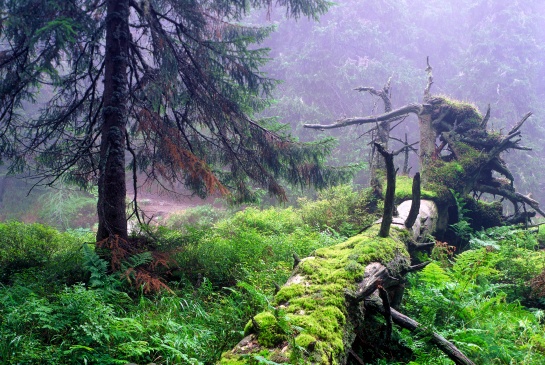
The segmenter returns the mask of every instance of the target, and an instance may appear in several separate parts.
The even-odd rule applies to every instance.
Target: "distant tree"
[[[134,179],[136,213],[136,171],[144,172],[148,178],[163,183],[181,182],[201,196],[216,192],[224,194],[231,192],[236,201],[252,199],[252,183],[265,188],[271,195],[286,199],[281,182],[321,187],[347,175],[347,171],[324,167],[325,156],[331,151],[333,141],[329,139],[310,144],[298,143],[272,121],[256,121],[252,114],[268,104],[268,96],[276,83],[258,70],[267,60],[267,50],[255,46],[271,31],[270,27],[254,27],[240,24],[249,7],[271,7],[271,0],[255,0],[250,2],[153,0],[83,0],[61,1],[27,0],[1,0],[2,23],[0,29],[0,156],[8,161],[12,172],[32,171],[42,184],[52,184],[61,179],[87,187],[98,183],[98,241],[113,235],[127,238],[126,193],[126,157],[130,156]],[[329,3],[324,0],[278,0],[277,4],[286,7],[286,14],[296,18],[302,15],[313,18],[326,11]]]

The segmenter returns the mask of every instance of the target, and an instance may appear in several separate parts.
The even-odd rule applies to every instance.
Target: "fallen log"
[[[313,256],[302,259],[295,269],[291,277],[275,296],[272,309],[257,315],[246,325],[245,332],[246,337],[232,350],[223,354],[219,364],[248,364],[255,360],[256,356],[266,356],[266,360],[278,363],[295,363],[297,356],[303,357],[305,361],[315,364],[345,364],[356,335],[354,329],[365,325],[365,308],[362,300],[374,292],[379,284],[390,293],[396,293],[395,289],[402,284],[402,275],[410,268],[410,259],[403,240],[406,235],[396,228],[392,229],[388,238],[378,237],[379,225],[374,225],[362,234],[355,236],[340,244],[317,250]]]
[[[352,349],[358,331],[367,325],[367,313],[370,308],[383,314],[387,322],[386,341],[391,339],[392,322],[414,331],[421,328],[418,323],[395,310],[403,294],[405,273],[419,269],[425,265],[412,265],[408,248],[414,237],[422,237],[424,231],[433,227],[436,217],[437,209],[432,202],[421,201],[417,195],[412,203],[419,204],[416,220],[410,208],[399,209],[402,216],[392,219],[395,172],[390,160],[393,156],[377,144],[376,146],[390,167],[385,202],[391,201],[391,207],[385,207],[383,219],[363,232],[337,245],[316,250],[314,255],[301,260],[296,255],[293,274],[282,288],[275,294],[271,309],[256,315],[247,324],[244,329],[245,337],[232,350],[222,354],[219,364],[236,365],[259,363],[275,364],[290,363],[304,363],[330,365],[346,364],[350,355],[358,362],[364,363]],[[453,345],[436,333],[430,337],[434,343],[459,365],[469,365],[473,364]]]
[[[223,354],[219,364],[239,365],[260,362],[279,363],[346,364],[349,357],[358,361],[352,347],[358,331],[368,325],[368,316],[373,313],[381,313],[391,319],[393,323],[417,332],[423,328],[416,321],[404,316],[396,309],[403,291],[403,276],[408,272],[420,269],[423,265],[411,265],[407,245],[413,234],[404,227],[405,217],[396,217],[389,237],[379,237],[380,223],[375,224],[364,232],[338,245],[317,250],[313,256],[302,259],[285,285],[276,294],[270,310],[257,315],[245,326],[245,337],[230,351]],[[435,344],[458,364],[468,365],[473,364],[453,345],[437,334],[432,334],[430,341]],[[384,308],[384,299],[380,299],[379,291],[388,298],[389,314]],[[416,220],[420,222],[427,218],[419,216]]]

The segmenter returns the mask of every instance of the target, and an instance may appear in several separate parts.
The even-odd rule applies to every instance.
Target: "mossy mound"
[[[405,175],[396,176],[395,204],[398,204],[404,201],[412,199],[412,188],[413,178]],[[437,199],[437,193],[434,191],[425,189],[421,189],[421,199],[432,200]]]
[[[488,162],[488,154],[481,148],[473,145],[468,141],[479,141],[488,146],[494,146],[498,137],[494,134],[490,134],[481,125],[483,118],[475,106],[443,97],[433,97],[429,103],[433,105],[432,123],[437,135],[443,144],[426,168],[427,180],[426,189],[433,191],[436,195],[434,199],[438,204],[452,204],[452,196],[450,192],[452,190],[464,195],[469,192]]]
[[[473,129],[479,128],[481,122],[483,117],[478,110],[477,107],[471,104],[459,101],[443,96],[435,96],[428,101],[433,107],[432,118],[435,122],[435,128],[438,133],[452,130],[456,126],[457,130],[463,133]]]
[[[257,315],[246,326],[245,332],[253,342],[252,346],[239,347],[222,355],[221,364],[235,364],[250,363],[260,356],[272,362],[271,356],[277,357],[280,351],[291,364],[301,361],[317,364],[340,364],[354,338],[352,313],[348,312],[345,292],[356,290],[358,282],[363,279],[365,267],[372,262],[379,262],[390,268],[393,275],[397,275],[409,265],[409,256],[402,239],[402,232],[392,228],[391,236],[387,238],[379,238],[377,224],[359,235],[355,236],[340,244],[316,250],[314,256],[302,260],[287,283],[279,290],[274,299],[275,312],[265,312]],[[279,323],[287,318],[288,328]],[[266,335],[262,328],[268,329]]]
[[[465,207],[468,211],[467,215],[473,229],[477,231],[494,227],[501,226],[503,222],[502,210],[503,211],[501,202],[497,201],[491,202],[477,201],[469,197],[466,201]]]

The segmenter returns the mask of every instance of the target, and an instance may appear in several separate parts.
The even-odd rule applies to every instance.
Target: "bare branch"
[[[412,150],[414,151],[415,149],[411,146],[413,146],[420,143],[418,141],[411,144],[403,146],[403,147],[396,151],[391,153],[394,156],[396,156],[402,152],[408,149]]]
[[[424,333],[430,337],[429,341],[434,344],[458,365],[474,365],[474,363],[468,358],[456,347],[450,342],[440,335],[434,332],[431,332],[416,321],[409,317],[404,315],[392,308],[390,308],[392,321],[401,327],[417,333]],[[365,303],[366,306],[379,311],[380,313],[384,314],[386,310],[379,299],[377,297],[376,300],[370,300]]]
[[[490,117],[491,107],[490,109],[490,104],[488,104],[487,110],[486,114],[481,123],[480,127],[486,130],[486,127]]]
[[[508,134],[509,135],[511,135],[518,131],[522,126],[524,123],[532,114],[531,112],[527,112],[523,117],[511,130]]]
[[[529,204],[529,206],[543,216],[545,216],[545,212],[542,211],[539,206],[539,203],[530,197],[514,191],[514,189],[508,189],[504,187],[498,187],[489,185],[481,184],[476,184],[474,190],[492,194],[502,196],[508,199],[515,204],[516,202]]]
[[[383,100],[385,112],[389,112],[392,111],[392,106],[389,94],[390,91],[391,77],[390,77],[387,82],[384,86],[382,90],[378,91],[375,88],[371,87],[363,87],[355,88],[354,90],[361,92],[368,92],[373,95],[380,97]]]
[[[430,94],[430,90],[433,83],[432,67],[430,66],[429,59],[429,55],[427,58],[427,67],[425,71],[427,72],[428,77],[428,81],[426,87],[424,91],[424,99],[425,101],[429,100],[431,96]]]
[[[360,117],[344,118],[336,121],[336,123],[327,125],[315,124],[304,124],[305,128],[325,130],[326,129],[331,129],[349,126],[352,125],[358,125],[381,122],[390,120],[395,118],[404,116],[411,113],[418,115],[422,111],[423,107],[421,104],[410,104],[394,110],[390,112],[375,116]]]

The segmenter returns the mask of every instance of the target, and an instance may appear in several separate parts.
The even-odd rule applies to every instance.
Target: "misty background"
[[[393,108],[422,100],[426,79],[426,57],[430,59],[434,77],[432,92],[475,104],[484,115],[488,104],[492,107],[489,128],[499,132],[510,129],[528,110],[534,114],[524,127],[522,144],[531,147],[533,151],[515,151],[503,157],[515,175],[515,187],[523,194],[532,193],[537,201],[545,202],[544,142],[545,132],[545,1],[471,0],[344,0],[338,2],[318,21],[303,19],[286,21],[282,8],[250,14],[246,21],[261,26],[275,26],[276,30],[261,46],[270,48],[270,61],[263,70],[269,77],[281,80],[271,105],[262,115],[290,125],[293,134],[305,142],[331,136],[338,138],[339,146],[331,156],[331,163],[340,165],[369,161],[371,135],[367,132],[373,125],[355,126],[322,132],[304,129],[303,123],[330,124],[341,117],[362,116],[382,113],[383,105],[380,99],[352,89],[366,85],[380,90],[390,77]],[[20,180],[3,178],[5,170],[0,168],[0,219],[15,219],[29,221],[42,221],[59,226],[58,222],[68,220],[75,214],[82,214],[80,226],[90,225],[94,218],[95,202],[93,194],[79,194],[72,190],[37,189],[27,197],[31,185]],[[402,140],[407,133],[409,143],[418,141],[417,119],[408,118],[391,132],[393,136]],[[85,212],[71,212],[67,199],[88,199],[77,203],[89,207]],[[354,180],[364,187],[368,181],[368,169],[364,168]],[[411,175],[418,170],[417,155],[411,153]],[[400,148],[399,143],[391,140],[390,149]],[[398,155],[396,165],[401,167],[403,156]],[[181,207],[200,203],[187,200]],[[173,204],[162,199],[156,205]]]

